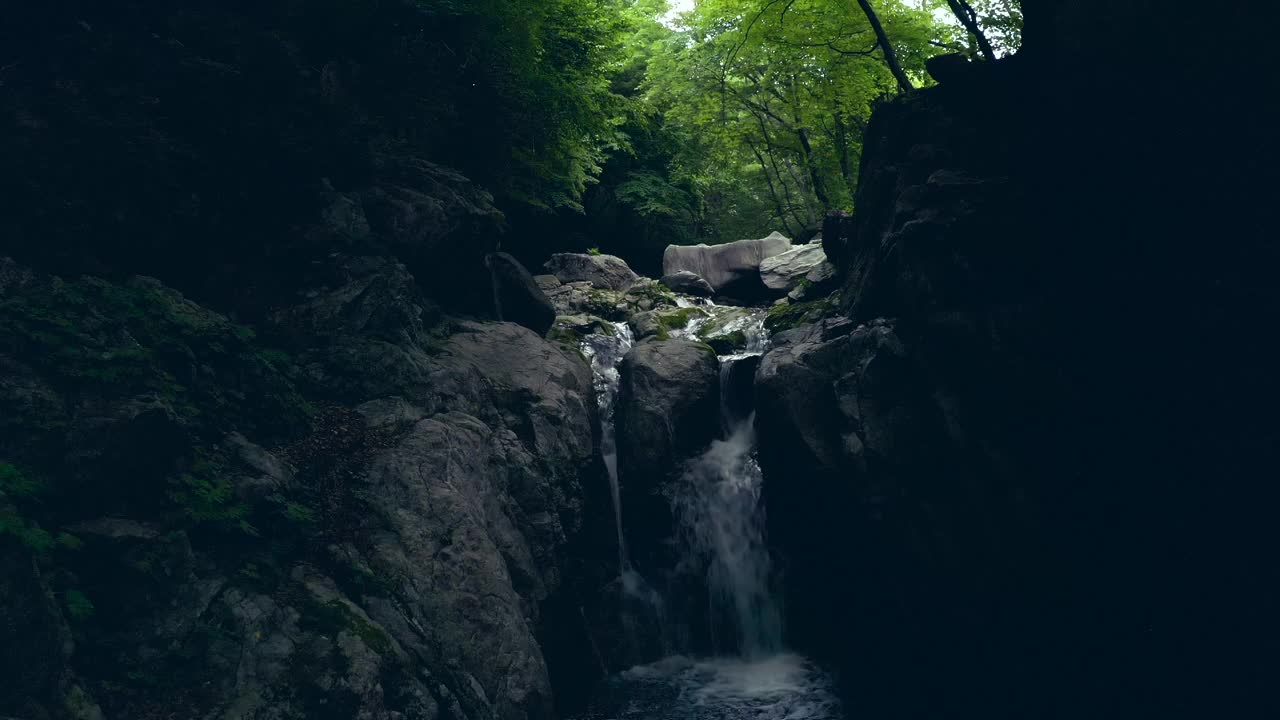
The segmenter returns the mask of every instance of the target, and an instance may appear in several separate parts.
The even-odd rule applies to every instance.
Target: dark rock
[[[666,329],[663,323],[660,311],[651,310],[638,313],[629,318],[628,322],[636,339],[642,339],[662,334]]]
[[[506,253],[491,253],[485,260],[492,274],[497,318],[514,322],[533,330],[540,335],[546,335],[555,321],[556,309],[530,274],[515,258]]]
[[[821,234],[823,249],[829,261],[838,265],[845,255],[846,249],[855,242],[856,224],[852,215],[843,211],[831,211],[824,219],[823,230]]]
[[[744,357],[721,359],[721,373],[723,378],[721,384],[721,390],[724,395],[721,399],[722,406],[731,418],[742,419],[747,418],[755,409],[755,378],[762,359],[761,355],[752,355]]]
[[[714,288],[704,279],[695,273],[686,270],[682,270],[662,277],[661,282],[675,292],[698,297],[711,297],[715,292]]]
[[[497,249],[497,240],[504,224],[503,216],[493,205],[492,196],[456,171],[417,159],[382,155],[378,163],[379,183],[363,194],[363,205],[370,226],[382,244],[410,268],[419,284],[435,300],[452,309],[473,314],[483,314],[491,305],[491,295],[486,278],[486,254]]]
[[[658,569],[670,568],[669,548],[663,545],[672,531],[671,508],[663,492],[663,484],[683,459],[702,449],[719,432],[719,367],[714,351],[704,344],[682,339],[662,340],[650,338],[637,343],[622,362],[620,391],[617,409],[618,471],[628,515],[633,558],[641,568]]]
[[[35,708],[59,709],[69,671],[67,660],[73,648],[71,633],[53,601],[34,560],[26,548],[7,535],[0,535],[0,671],[5,679],[0,685],[0,713],[26,713]]]
[[[626,291],[640,279],[622,259],[611,255],[601,255],[566,253],[556,253],[545,265],[546,270],[564,283],[583,281],[590,281],[595,288],[610,290]]]
[[[971,62],[967,56],[957,53],[932,56],[926,60],[926,70],[939,84],[948,84],[961,82],[972,76],[976,69],[975,64]]]
[[[534,275],[534,280],[538,287],[545,292],[549,292],[559,287],[563,284],[555,275]]]

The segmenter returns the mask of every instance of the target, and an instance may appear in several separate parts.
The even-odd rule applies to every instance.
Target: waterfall
[[[745,341],[738,352],[720,357],[721,437],[685,465],[669,495],[676,517],[682,558],[674,572],[694,581],[691,586],[705,588],[712,648],[719,657],[694,659],[670,652],[690,652],[690,645],[665,638],[684,618],[668,617],[666,600],[631,567],[624,539],[617,472],[613,415],[619,384],[619,364],[633,342],[628,327],[619,323],[613,336],[595,335],[584,340],[583,351],[591,360],[601,412],[603,450],[611,484],[618,538],[624,626],[631,643],[658,640],[666,659],[615,675],[601,690],[581,720],[840,720],[844,717],[832,677],[806,658],[782,651],[783,618],[775,589],[776,579],[766,541],[764,508],[761,502],[763,478],[755,453],[754,413],[750,401],[755,369],[768,342],[763,309],[719,308],[710,302],[681,299],[681,307],[700,306],[708,311],[672,335],[704,340],[703,335],[742,331]]]
[[[614,418],[620,380],[620,364],[634,343],[634,337],[630,327],[626,322],[613,323],[613,334],[595,334],[585,337],[582,342],[582,351],[589,358],[593,374],[593,383],[599,408],[599,417],[601,425],[601,449],[609,480],[614,513],[619,559],[620,576],[626,580],[633,571],[625,541],[617,463],[616,432]]]
[[[762,502],[763,476],[755,456],[754,414],[749,399],[740,396],[750,392],[752,378],[740,379],[742,371],[752,374],[767,343],[763,311],[737,319],[722,331],[742,331],[748,342],[740,353],[721,357],[720,383],[722,439],[716,440],[700,455],[687,463],[674,502],[689,566],[704,567],[709,595],[712,642],[718,651],[734,651],[750,658],[774,654],[782,649],[782,614],[777,601],[771,560],[765,537],[765,520]]]
[[[782,646],[782,620],[772,584],[772,565],[765,540],[763,507],[760,502],[763,477],[755,456],[754,413],[736,417],[731,401],[722,402],[722,420],[727,436],[714,442],[703,454],[686,464],[681,491],[676,500],[686,548],[698,564],[705,564],[707,585],[710,594],[713,641],[718,649],[755,657],[778,652]],[[722,389],[730,391],[731,364],[727,362],[722,374]]]

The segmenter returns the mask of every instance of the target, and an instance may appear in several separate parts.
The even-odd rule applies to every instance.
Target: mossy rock
[[[647,310],[678,306],[678,299],[674,292],[656,280],[647,280],[639,283],[626,291],[625,295],[627,304],[637,310]]]
[[[738,330],[732,332],[707,338],[705,342],[714,349],[717,355],[729,355],[739,351],[746,346],[748,339],[744,331]]]
[[[838,296],[833,295],[816,301],[798,303],[784,302],[774,306],[770,310],[765,321],[765,327],[770,333],[775,334],[806,324],[816,322],[835,315],[839,307],[839,301]]]
[[[122,284],[89,277],[67,283],[56,278],[0,301],[0,335],[10,339],[4,350],[34,369],[59,391],[115,399],[150,395],[170,406],[191,426],[221,429],[238,426],[272,435],[286,434],[305,425],[309,409],[288,378],[292,363],[287,355],[256,345],[254,332],[196,304],[154,280],[139,277]]]
[[[694,317],[703,316],[708,315],[705,311],[697,307],[691,307],[687,308],[678,308],[667,311],[661,311],[658,316],[659,321],[668,331],[676,331],[685,328]]]

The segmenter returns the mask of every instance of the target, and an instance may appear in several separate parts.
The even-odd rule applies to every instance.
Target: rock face
[[[710,297],[715,293],[715,289],[704,279],[695,273],[686,270],[682,270],[677,272],[663,276],[660,281],[672,291],[698,297]]]
[[[743,240],[712,246],[703,245],[691,246],[668,246],[663,256],[663,275],[668,276],[683,271],[689,271],[706,280],[716,293],[748,297],[758,295],[762,289],[760,278],[760,265],[765,259],[785,252],[791,248],[790,240],[776,232],[763,239]]]
[[[942,84],[877,108],[866,136],[854,218],[830,218],[822,237],[842,281],[839,317],[779,335],[760,369],[760,459],[765,471],[771,537],[787,562],[792,640],[839,663],[866,713],[897,717],[1034,715],[1043,697],[1070,695],[1055,711],[1060,714],[1208,716],[1227,694],[1242,715],[1274,715],[1275,699],[1255,678],[1270,662],[1252,649],[1280,638],[1272,593],[1256,591],[1279,583],[1266,549],[1277,546],[1276,527],[1261,508],[1277,504],[1274,357],[1256,328],[1273,326],[1278,303],[1269,245],[1247,228],[1269,227],[1258,192],[1271,161],[1244,168],[1270,134],[1240,77],[1202,129],[1185,117],[1159,123],[1180,104],[1180,89],[1227,71],[1226,41],[1208,41],[1214,50],[1175,47],[1158,40],[1187,26],[1184,18],[1144,21],[1141,3],[1027,0],[1025,48],[1013,59],[938,69]],[[1071,131],[1071,101],[1117,66],[1140,68],[1155,78],[1139,92],[1109,87],[1095,94],[1107,116],[1081,134]],[[1203,146],[1190,174],[1224,180],[1198,189],[1178,185],[1177,148],[1192,136]],[[1192,326],[1240,340],[1229,353],[1216,343],[1187,343]],[[1207,251],[1204,237],[1233,238]],[[1044,142],[1045,131],[1063,134],[1063,142]],[[1185,313],[1167,311],[1192,297]],[[1197,393],[1177,393],[1193,378]]]
[[[672,534],[671,506],[662,492],[664,483],[679,461],[704,447],[719,431],[718,411],[719,369],[714,351],[700,343],[682,339],[662,340],[650,338],[638,342],[623,360],[617,410],[618,470],[628,517],[628,532],[632,539],[633,560],[642,568],[671,568],[664,542]]]
[[[784,294],[794,289],[812,273],[819,272],[824,265],[829,265],[821,243],[811,243],[794,247],[787,251],[764,259],[759,266],[761,280],[770,291]]]
[[[370,614],[388,627],[425,629],[425,635],[402,636],[414,653],[451,663],[476,683],[498,718],[551,718],[553,709],[551,680],[539,641],[570,644],[582,636],[542,636],[545,603],[563,589],[567,545],[583,528],[583,493],[576,470],[591,465],[594,410],[590,371],[582,361],[515,325],[470,323],[453,336],[431,371],[442,394],[433,399],[443,411],[413,421],[400,407],[378,404],[362,410],[368,422],[377,427],[403,428],[403,439],[372,457],[368,471],[370,504],[388,524],[388,533],[375,541],[366,562],[378,576],[402,578],[397,603],[371,606]]]
[[[596,443],[595,401],[590,370],[580,356],[514,323],[443,322],[402,264],[375,258],[336,259],[326,276],[339,280],[270,317],[274,350],[259,348],[252,333],[149,279],[116,284],[90,278],[66,283],[0,262],[0,327],[11,341],[1,351],[0,515],[21,534],[0,536],[1,662],[8,672],[0,697],[0,714],[39,717],[140,717],[156,710],[183,717],[304,717],[545,719],[574,704],[602,672],[583,613],[583,594],[616,570],[610,502]],[[59,528],[76,552],[45,548],[35,527]],[[30,477],[41,478],[40,502],[26,495]],[[88,356],[52,353],[61,345],[91,349]],[[65,336],[40,330],[51,319]]]
[[[497,318],[511,321],[524,326],[541,335],[545,335],[555,321],[556,309],[530,273],[513,257],[506,253],[490,253],[485,262],[491,273]]]
[[[616,256],[568,253],[553,254],[545,266],[546,270],[564,283],[587,281],[595,288],[608,290],[625,291],[637,283],[639,278],[624,261]]]

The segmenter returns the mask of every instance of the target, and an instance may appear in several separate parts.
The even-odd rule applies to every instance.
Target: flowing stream
[[[715,656],[706,659],[675,655],[655,663],[636,667],[612,677],[583,720],[839,720],[843,717],[832,679],[812,662],[785,650],[778,584],[766,540],[764,510],[761,500],[763,477],[755,456],[754,413],[750,405],[751,376],[768,342],[763,309],[719,308],[705,301],[687,301],[682,306],[702,305],[708,314],[695,316],[684,329],[672,334],[697,339],[740,332],[744,341],[735,353],[721,356],[721,437],[687,464],[671,498],[679,527],[680,572],[693,575],[706,584],[706,621]],[[584,340],[583,350],[592,360],[603,425],[602,444],[610,478],[618,536],[620,576],[627,592],[652,596],[658,604],[657,594],[634,570],[627,555],[617,471],[613,412],[617,397],[620,363],[634,340],[623,323],[612,336],[596,335]]]

